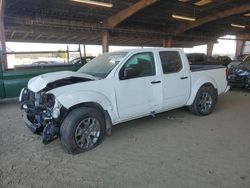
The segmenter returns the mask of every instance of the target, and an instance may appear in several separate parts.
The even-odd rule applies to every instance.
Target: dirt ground
[[[102,144],[93,150],[85,153],[74,156],[65,153],[62,148],[59,139],[46,146],[43,145],[39,136],[34,135],[25,127],[20,114],[19,105],[16,101],[0,102],[0,187],[19,187],[23,188],[36,187],[43,187],[47,188],[62,187],[82,188],[89,187],[121,188],[125,187],[180,188],[250,188],[250,93],[242,91],[232,91],[219,97],[219,102],[215,110],[211,115],[204,117],[193,116],[184,108],[163,113],[156,116],[156,118],[148,117],[118,125],[114,128],[111,136],[106,138]]]

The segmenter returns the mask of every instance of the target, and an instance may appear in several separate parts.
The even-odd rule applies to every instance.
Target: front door
[[[159,76],[157,76],[157,72],[155,64],[154,56],[152,52],[142,52],[144,53],[139,53],[132,56],[128,60],[119,71],[119,75],[117,74],[115,90],[116,88],[116,95],[118,112],[121,119],[128,119],[144,115],[148,115],[158,109],[162,98],[161,99],[162,90],[161,81]]]

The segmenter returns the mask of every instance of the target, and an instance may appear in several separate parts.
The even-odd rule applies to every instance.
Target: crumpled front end
[[[22,115],[24,120],[26,124],[33,133],[37,134],[42,136],[44,145],[45,144],[47,144],[58,137],[59,133],[59,128],[61,121],[59,118],[64,108],[62,106],[55,98],[54,95],[41,91],[39,92],[34,92],[28,89],[29,88],[25,88],[21,91],[20,95],[19,100],[21,103]]]

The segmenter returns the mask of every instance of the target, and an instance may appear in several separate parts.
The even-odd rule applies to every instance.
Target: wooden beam
[[[210,22],[224,18],[235,15],[244,13],[248,11],[250,11],[250,4],[245,5],[239,6],[222,11],[221,11],[217,13],[211,14],[207,16],[202,18],[198,18],[197,21],[193,22],[193,23],[181,25],[179,28],[175,29],[172,33],[176,35],[180,34],[186,31],[202,25],[207,23]]]
[[[27,33],[22,37],[25,39],[29,36],[30,33],[29,32],[25,32]]]
[[[54,37],[56,36],[53,35],[49,35],[51,36],[48,36],[46,40],[49,40],[53,38]]]
[[[77,38],[78,37],[80,36],[74,36],[72,37],[67,39],[67,41],[70,41]]]
[[[42,34],[40,34],[34,39],[37,40],[42,37]]]
[[[58,38],[57,39],[58,41],[62,39],[68,37],[64,35]]]
[[[14,30],[11,34],[10,38],[12,39],[14,36],[16,32]]]
[[[116,14],[110,17],[104,22],[104,26],[106,27],[113,28],[126,19],[134,14],[139,11],[146,7],[151,5],[158,1],[159,0],[140,0],[140,1],[136,3],[129,7],[122,10]]]
[[[236,40],[250,41],[250,33],[243,33],[239,35],[237,35]]]

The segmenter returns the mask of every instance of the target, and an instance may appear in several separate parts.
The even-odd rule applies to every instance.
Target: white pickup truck
[[[22,103],[21,108],[23,112],[23,118],[28,127],[35,133],[42,135],[43,143],[47,144],[59,136],[62,144],[67,152],[74,154],[87,151],[97,146],[103,139],[106,133],[110,134],[113,125],[123,122],[149,115],[155,116],[158,113],[180,107],[188,106],[191,112],[198,115],[208,115],[213,111],[217,100],[218,94],[228,91],[227,80],[227,69],[222,66],[190,66],[186,56],[182,50],[174,48],[147,48],[143,49],[130,50],[107,53],[97,57],[84,66],[76,72],[65,71],[41,75],[31,79],[28,84],[28,87],[23,89],[19,99]]]

